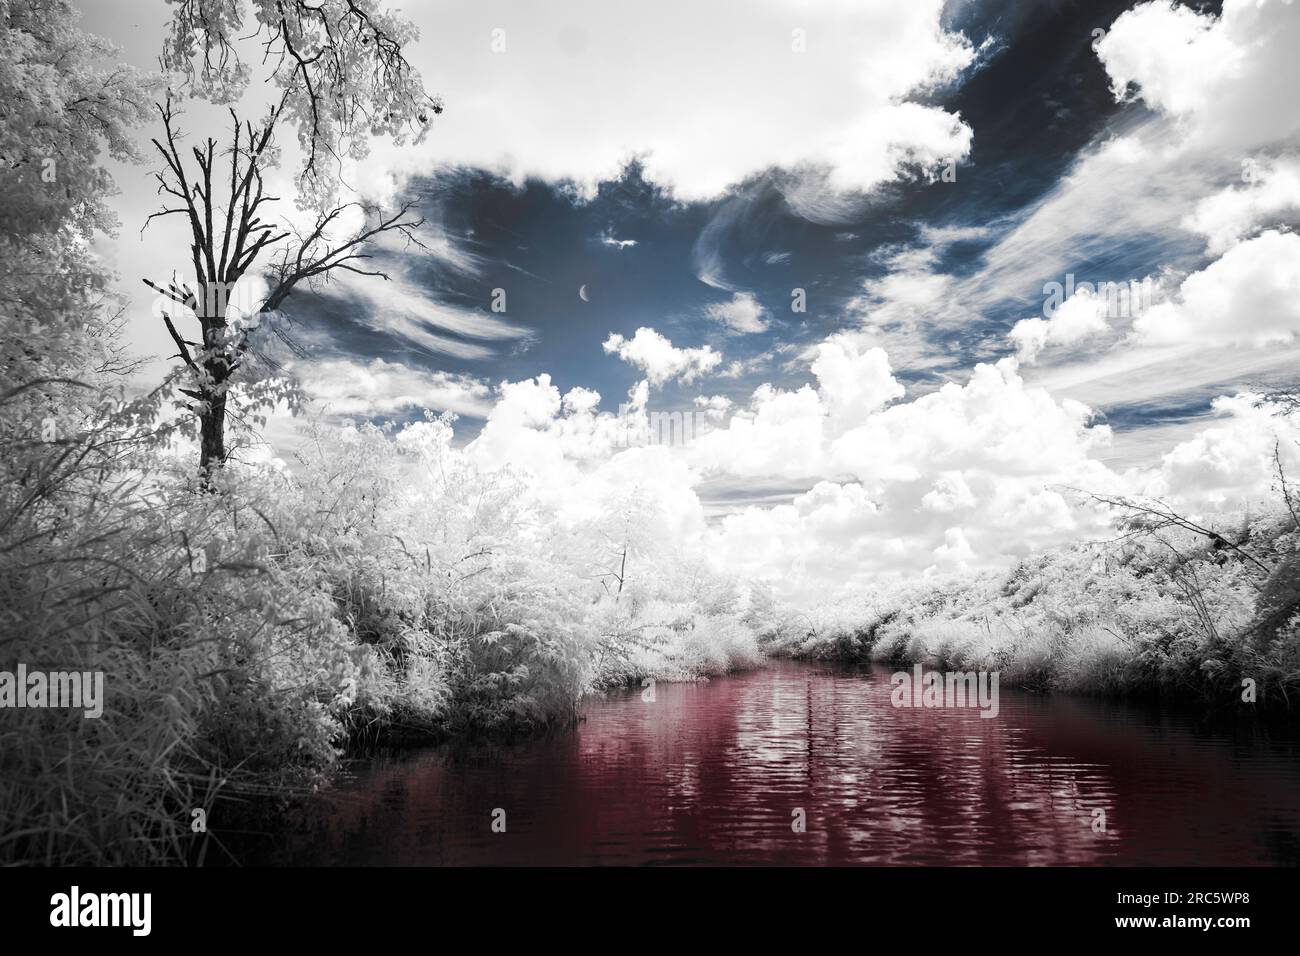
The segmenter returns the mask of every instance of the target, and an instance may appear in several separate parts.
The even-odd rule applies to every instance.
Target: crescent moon
[[[588,295],[586,283],[580,287],[578,295],[585,302],[589,302],[590,300]]]

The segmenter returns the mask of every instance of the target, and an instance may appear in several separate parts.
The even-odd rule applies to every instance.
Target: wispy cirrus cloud
[[[389,280],[371,276],[347,277],[331,283],[332,291],[343,296],[356,311],[355,321],[381,331],[428,351],[470,360],[486,360],[496,354],[499,343],[527,341],[533,334],[529,328],[486,310],[443,302],[424,284],[412,278],[406,266],[399,265],[391,271]]]
[[[420,369],[376,358],[369,361],[337,359],[297,362],[288,367],[299,379],[306,394],[327,414],[368,418],[426,409],[448,411],[483,419],[492,408],[491,390],[485,382],[466,375]]]

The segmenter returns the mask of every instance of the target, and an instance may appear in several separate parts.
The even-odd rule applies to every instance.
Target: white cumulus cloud
[[[1047,318],[1034,317],[1017,322],[1008,335],[1016,346],[1019,359],[1027,363],[1035,360],[1048,345],[1073,345],[1093,336],[1105,333],[1109,328],[1107,317],[1109,307],[1108,298],[1089,289],[1081,289],[1065,301]]]
[[[719,366],[723,356],[708,345],[697,348],[676,348],[668,338],[648,327],[639,327],[631,339],[613,332],[602,345],[606,352],[617,356],[642,370],[652,385],[660,386],[675,379],[688,383]]]
[[[1186,227],[1207,237],[1207,251],[1217,256],[1262,226],[1275,225],[1284,220],[1294,221],[1300,214],[1300,157],[1272,161],[1243,160],[1242,175],[1246,181],[1244,185],[1224,190],[1202,199],[1183,223]]]
[[[705,312],[711,320],[721,323],[733,332],[742,334],[763,332],[769,327],[765,317],[766,313],[753,294],[746,292],[736,292],[730,301],[710,305]]]
[[[1157,304],[1136,320],[1134,327],[1141,341],[1156,344],[1196,343],[1213,346],[1233,345],[1258,347],[1291,343],[1300,331],[1300,235],[1270,230],[1235,246],[1204,269],[1185,278],[1173,300]]]
[[[966,38],[943,27],[943,0],[859,0],[766,0],[746,5],[741,17],[731,5],[664,0],[652,11],[602,0],[571,0],[560,9],[523,0],[505,0],[460,8],[452,18],[439,3],[407,10],[423,31],[412,57],[447,103],[431,142],[414,160],[498,169],[521,183],[528,175],[590,187],[633,156],[643,157],[649,176],[689,201],[718,196],[729,186],[772,167],[813,171],[829,189],[868,190],[899,175],[902,165],[963,158],[970,147],[971,129],[955,114],[920,101],[928,91],[953,81],[974,62],[976,52]]]

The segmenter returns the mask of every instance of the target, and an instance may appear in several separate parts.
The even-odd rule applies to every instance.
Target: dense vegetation
[[[1010,570],[914,583],[787,620],[764,639],[768,651],[799,657],[908,664],[918,662],[947,669],[999,671],[1004,682],[1037,689],[1109,694],[1174,694],[1227,704],[1241,704],[1245,680],[1253,681],[1255,704],[1289,708],[1300,686],[1300,530],[1284,488],[1277,510],[1254,516],[1220,516],[1214,527],[1195,525],[1158,503],[1121,502],[1116,538],[1036,555]]]
[[[0,802],[7,813],[5,858],[109,861],[174,857],[182,851],[191,807],[210,807],[219,794],[308,784],[352,742],[411,734],[532,729],[572,718],[581,695],[596,687],[646,678],[691,679],[758,661],[756,631],[741,616],[740,588],[685,556],[619,547],[620,588],[610,588],[604,566],[609,528],[603,521],[557,533],[546,512],[509,473],[478,474],[450,444],[450,426],[430,420],[394,436],[372,427],[317,432],[294,472],[230,465],[205,489],[186,466],[99,422],[54,447],[12,438],[4,485],[0,567],[5,637],[0,667],[105,672],[105,714],[96,720],[61,709],[19,709],[5,714]]]

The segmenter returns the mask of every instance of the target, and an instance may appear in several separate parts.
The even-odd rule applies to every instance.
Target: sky
[[[1042,548],[1101,533],[1098,516],[1068,490],[1162,495],[1196,509],[1224,508],[1267,494],[1274,443],[1290,435],[1246,394],[1294,381],[1300,320],[1300,3],[1266,0],[1217,4],[760,0],[748,3],[487,2],[403,5],[422,33],[409,56],[446,107],[418,147],[378,143],[342,176],[360,194],[418,196],[427,249],[385,244],[374,260],[392,279],[352,276],[292,297],[284,309],[308,355],[290,364],[318,413],[333,421],[417,422],[430,410],[455,412],[457,441],[485,465],[524,468],[563,513],[629,482],[654,500],[663,523],[731,568],[812,592],[894,573],[931,573],[1009,563]],[[162,222],[139,230],[158,202],[145,167],[116,167],[121,234],[101,246],[130,302],[128,336],[137,353],[159,357],[142,374],[161,377],[168,341],[139,277],[184,268],[184,238]],[[168,8],[159,0],[82,0],[83,26],[120,44],[124,59],[148,68],[161,47]],[[693,416],[691,441],[639,445],[626,425],[654,412]],[[294,426],[274,420],[270,455],[288,457]],[[192,127],[216,121],[210,108],[194,103]]]

